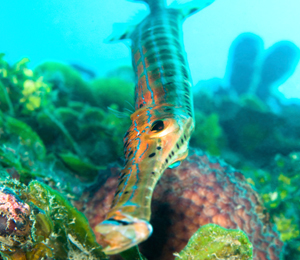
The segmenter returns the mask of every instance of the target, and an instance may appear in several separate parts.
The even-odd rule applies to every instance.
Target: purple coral
[[[154,259],[174,259],[173,253],[181,251],[187,243],[190,237],[197,231],[200,226],[210,223],[214,223],[226,228],[239,228],[246,232],[253,245],[253,255],[255,260],[279,260],[283,244],[279,239],[278,234],[268,221],[268,217],[258,195],[246,181],[242,174],[214,157],[210,157],[198,150],[191,150],[190,155],[178,168],[166,170],[154,191],[152,203],[152,216],[151,223],[154,229],[153,235],[145,242],[140,245],[141,250],[149,260]],[[94,194],[92,199],[85,206],[85,213],[89,219],[92,228],[103,220],[112,200],[118,181],[119,168],[111,168],[111,175],[103,186]],[[101,243],[100,236],[98,242]]]

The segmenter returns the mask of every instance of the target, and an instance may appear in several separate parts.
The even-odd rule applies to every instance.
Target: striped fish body
[[[130,38],[132,42],[132,61],[136,76],[135,101],[135,111],[131,116],[132,124],[124,137],[124,150],[126,162],[119,178],[119,183],[111,209],[107,215],[106,220],[96,226],[96,232],[100,233],[104,242],[104,253],[109,254],[115,254],[123,251],[145,240],[151,235],[152,227],[149,223],[151,213],[150,209],[152,194],[158,180],[166,169],[186,158],[188,151],[188,143],[194,128],[193,109],[191,90],[191,79],[182,39],[181,25],[185,17],[196,10],[192,5],[188,5],[181,9],[177,8],[166,8],[163,1],[155,0],[147,0],[151,10],[150,14],[130,32],[120,35],[118,39]],[[197,1],[200,10],[209,4],[202,1]]]
[[[131,36],[132,44],[132,62],[137,78],[137,83],[135,91],[135,109],[137,110],[144,106],[152,107],[164,104],[172,106],[181,109],[181,113],[185,114],[188,117],[193,117],[192,112],[191,85],[191,79],[183,44],[181,26],[183,18],[181,13],[178,9],[164,8],[151,13],[142,23],[137,26]]]

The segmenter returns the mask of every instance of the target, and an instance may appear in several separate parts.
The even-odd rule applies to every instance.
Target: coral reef
[[[295,152],[285,156],[281,155],[277,155],[270,166],[268,166],[265,170],[253,171],[248,172],[247,174],[256,185],[261,192],[266,207],[270,213],[271,220],[275,222],[280,233],[281,240],[287,242],[286,259],[299,259],[300,237],[300,221],[299,217],[300,213],[299,208],[299,189],[300,167],[300,153]]]
[[[254,34],[250,33],[243,33],[238,36],[231,45],[229,52],[228,62],[227,75],[231,89],[235,91],[238,96],[242,95],[248,92],[251,86],[253,79],[253,75],[255,71],[256,65],[256,61],[261,54],[263,47],[263,43],[262,39],[258,36]]]
[[[26,260],[43,259],[107,259],[96,242],[95,237],[84,215],[76,210],[67,200],[56,191],[50,188],[46,185],[37,181],[32,181],[26,186],[15,180],[11,180],[5,170],[1,170],[0,175],[1,186],[0,191],[0,211],[1,215],[0,220],[0,246],[1,250],[0,255],[5,259],[17,260],[22,259]]]
[[[82,234],[79,229],[71,229],[63,223],[71,223],[70,216],[77,213],[64,199],[80,200],[75,203],[87,216],[92,227],[102,221],[110,206],[114,194],[120,167],[118,163],[122,154],[122,137],[130,123],[130,118],[123,113],[117,114],[126,118],[118,118],[107,110],[106,105],[115,109],[124,109],[128,106],[121,85],[132,91],[132,71],[125,67],[110,73],[110,78],[96,79],[92,82],[84,81],[78,72],[65,65],[57,63],[47,63],[33,71],[27,68],[28,59],[24,59],[11,66],[0,55],[0,173],[1,197],[7,201],[1,208],[0,222],[2,253],[8,259],[34,259],[41,254],[50,259],[61,250],[72,259],[84,259],[80,248],[81,238],[67,237],[66,234]],[[254,96],[242,96],[238,99],[221,92],[216,95],[201,90],[195,97],[196,130],[190,145],[201,148],[215,155],[220,155],[237,168],[242,169],[248,181],[255,185],[270,213],[270,221],[277,224],[281,239],[287,243],[285,259],[300,259],[299,233],[300,229],[298,192],[299,188],[299,154],[292,151],[300,151],[300,139],[299,106],[280,106],[279,113],[274,113],[273,109]],[[277,243],[276,253],[279,259],[281,245],[267,220],[268,216],[257,196],[240,174],[224,164],[220,165],[216,159],[195,151],[180,168],[166,171],[157,187],[152,204],[154,235],[141,246],[141,250],[150,259],[167,259],[184,247],[192,234],[201,226],[208,223],[215,223],[228,228],[241,228],[247,233],[254,247],[254,256],[258,259],[258,254],[272,256],[273,245]],[[67,210],[56,212],[54,208],[47,207],[47,196],[56,197],[56,203]],[[34,193],[33,184],[47,194],[43,201],[35,195],[33,200],[29,193]],[[243,196],[227,197],[230,189]],[[35,233],[44,241],[46,237],[52,241],[49,245],[37,239]],[[107,90],[113,90],[116,94],[108,100]],[[50,234],[62,234],[62,239],[51,237]],[[63,213],[63,222],[53,219]],[[260,234],[263,229],[274,235]],[[268,253],[261,248],[270,244]],[[82,220],[83,227],[87,229],[86,222]],[[21,245],[13,245],[17,239]],[[214,79],[215,86],[221,82]],[[227,187],[227,181],[234,183]],[[128,259],[136,253],[129,253]],[[39,227],[35,232],[34,227]]]
[[[173,253],[181,251],[192,235],[197,231],[200,226],[211,223],[217,224],[225,228],[239,228],[247,234],[253,246],[253,253],[254,259],[264,260],[279,259],[283,245],[277,232],[273,230],[273,225],[268,222],[268,216],[257,194],[246,181],[242,174],[215,158],[206,155],[198,150],[192,150],[191,155],[178,168],[166,170],[158,184],[153,194],[151,223],[154,229],[153,235],[140,246],[141,252],[149,259],[173,259]],[[120,168],[115,165],[108,169],[110,176],[103,185],[99,183],[82,198],[82,202],[76,205],[86,214],[93,229],[101,220],[102,221],[111,204],[118,181],[118,175]],[[98,242],[101,242],[98,236]]]
[[[58,188],[70,197],[79,196],[84,188],[82,182],[86,184],[92,182],[97,175],[99,170],[109,162],[116,160],[122,153],[122,136],[130,123],[129,117],[123,118],[118,118],[113,114],[108,112],[106,108],[92,106],[93,102],[89,98],[91,87],[87,82],[83,81],[77,72],[65,65],[57,63],[46,63],[40,66],[34,71],[27,69],[28,59],[24,59],[12,66],[5,62],[1,54],[0,61],[0,110],[0,155],[0,162],[9,167],[15,166],[21,181],[27,184],[30,180],[39,178],[53,187]],[[115,85],[115,92],[121,103],[121,96],[117,91],[119,85]],[[122,84],[121,80],[117,81]]]
[[[300,151],[300,126],[296,116],[300,112],[300,107],[295,105],[285,106],[280,107],[280,113],[274,113],[271,108],[254,96],[248,96],[237,100],[226,95],[217,95],[211,96],[204,91],[199,90],[195,95],[196,111],[196,119],[198,114],[201,115],[199,123],[203,123],[197,128],[202,131],[201,134],[206,133],[201,130],[213,133],[208,137],[210,148],[214,155],[219,155],[231,164],[238,168],[242,169],[250,165],[254,168],[258,169],[265,165],[269,165],[274,158],[278,153],[286,155],[294,151]],[[192,138],[191,145],[197,147],[206,148],[208,142],[197,137],[203,137],[196,131]],[[218,122],[208,130],[204,129],[205,123],[214,114]],[[218,149],[211,149],[216,145]],[[201,103],[201,107],[197,105]]]
[[[5,246],[15,246],[19,243],[25,242],[27,239],[26,237],[29,235],[31,227],[29,218],[30,214],[30,206],[22,201],[14,192],[14,191],[4,186],[0,187],[0,209],[1,215],[0,215],[1,245],[1,250],[5,250]]]
[[[264,204],[270,213],[270,218],[272,222],[276,223],[282,239],[287,245],[285,249],[285,259],[300,259],[299,234],[300,234],[299,207],[298,195],[299,185],[298,179],[299,171],[297,164],[300,147],[300,122],[298,118],[300,111],[299,103],[294,100],[295,104],[289,104],[290,100],[285,100],[278,92],[279,86],[291,76],[299,61],[299,48],[290,42],[284,41],[275,44],[265,51],[262,47],[263,43],[259,36],[247,33],[239,36],[234,42],[231,47],[225,80],[214,79],[199,83],[195,88],[194,99],[196,114],[200,112],[204,120],[212,115],[218,115],[218,124],[211,132],[212,145],[217,144],[218,149],[212,153],[222,157],[227,162],[237,168],[242,170],[246,177],[256,188],[263,198]],[[205,142],[197,137],[202,135],[198,133],[192,139],[191,145],[206,149]],[[221,135],[217,136],[214,131],[220,127]]]
[[[300,49],[293,43],[289,41],[279,41],[264,51],[263,46],[263,40],[257,35],[250,33],[242,33],[234,40],[230,48],[227,67],[227,77],[229,81],[230,88],[226,88],[228,92],[234,92],[240,97],[245,94],[252,93],[260,99],[266,102],[273,94],[273,87],[284,82],[293,74],[300,59]]]

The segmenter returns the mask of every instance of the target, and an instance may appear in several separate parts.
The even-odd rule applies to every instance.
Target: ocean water
[[[147,13],[147,7],[143,4],[123,0],[105,1],[92,0],[87,2],[77,0],[71,1],[64,1],[54,0],[50,2],[30,1],[17,1],[3,1],[0,13],[0,19],[2,26],[2,39],[0,43],[0,50],[6,54],[7,61],[13,62],[25,56],[30,58],[32,67],[47,60],[55,60],[67,63],[76,63],[88,68],[100,75],[104,75],[110,70],[119,66],[131,64],[130,51],[124,43],[108,44],[103,43],[104,39],[110,35],[114,23],[125,23],[137,19]],[[299,1],[295,0],[284,1],[280,0],[217,0],[213,5],[187,19],[183,25],[184,41],[193,80],[195,85],[200,81],[215,78],[226,79],[226,72],[229,50],[232,43],[241,33],[248,32],[258,36],[263,40],[262,48],[265,50],[280,41],[290,41],[300,47],[299,22],[298,14],[300,7]],[[297,66],[293,75],[277,86],[286,98],[300,97],[300,66]]]
[[[251,239],[255,249],[254,260],[300,260],[300,65],[299,0],[216,0],[213,4],[186,19],[183,24],[183,40],[193,83],[194,114],[196,127],[190,140],[191,154],[178,168],[167,171],[154,193],[153,220],[154,235],[140,248],[149,260],[174,260],[172,253],[180,251],[199,226],[210,221],[231,228],[244,227]],[[99,0],[80,1],[76,0],[26,1],[17,0],[1,2],[0,15],[1,33],[0,50],[0,90],[0,184],[12,192],[6,194],[0,186],[0,201],[9,197],[21,205],[24,215],[32,214],[30,219],[37,218],[35,210],[28,214],[29,204],[47,213],[47,220],[41,218],[40,225],[49,227],[51,239],[41,244],[34,241],[38,249],[58,243],[74,244],[66,249],[53,249],[56,259],[73,259],[71,254],[77,254],[79,258],[98,244],[92,239],[86,243],[85,235],[57,221],[53,210],[41,206],[39,195],[26,188],[38,185],[45,192],[56,198],[63,207],[80,210],[87,216],[91,229],[85,229],[90,238],[109,209],[118,183],[118,176],[124,163],[123,138],[131,123],[129,116],[134,112],[134,74],[132,69],[130,44],[128,40],[109,43],[104,40],[117,28],[116,23],[134,25],[149,13],[148,6],[140,1],[113,0],[109,1]],[[223,205],[227,181],[236,192],[224,208],[209,203],[214,200]],[[81,219],[84,227],[89,226],[77,211],[65,217],[64,221],[73,223],[71,217]],[[248,210],[234,224],[232,220],[242,206]],[[32,250],[24,246],[13,250],[22,256]],[[49,188],[57,190],[74,204],[70,205]],[[5,220],[4,211],[0,206],[0,224]],[[19,186],[9,182],[7,178],[15,179]],[[13,254],[8,250],[2,250],[1,254]],[[34,200],[28,199],[28,193],[33,194]],[[63,240],[55,241],[58,233]],[[232,214],[231,218],[227,216],[226,208]],[[17,200],[18,196],[24,201],[24,205]],[[120,259],[120,256],[113,256],[111,260]],[[25,233],[32,227],[27,224]],[[4,232],[15,232],[10,228]],[[103,252],[98,252],[101,260]]]

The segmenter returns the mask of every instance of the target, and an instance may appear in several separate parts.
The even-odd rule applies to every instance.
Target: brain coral
[[[140,245],[141,252],[150,260],[174,259],[173,253],[181,251],[187,243],[190,237],[197,231],[200,226],[210,223],[214,223],[226,228],[239,228],[246,232],[253,245],[253,260],[276,260],[280,259],[283,244],[279,239],[278,234],[268,221],[268,217],[258,195],[246,181],[242,174],[217,158],[209,156],[199,150],[191,149],[189,157],[178,168],[166,170],[154,192],[152,202],[152,214],[151,223],[154,229],[152,236],[145,242]],[[109,209],[118,183],[118,175],[121,168],[113,166],[107,171],[109,176],[104,184],[95,186],[95,189],[91,189],[82,202],[76,205],[84,211],[88,218],[92,228],[104,219],[106,213]]]

